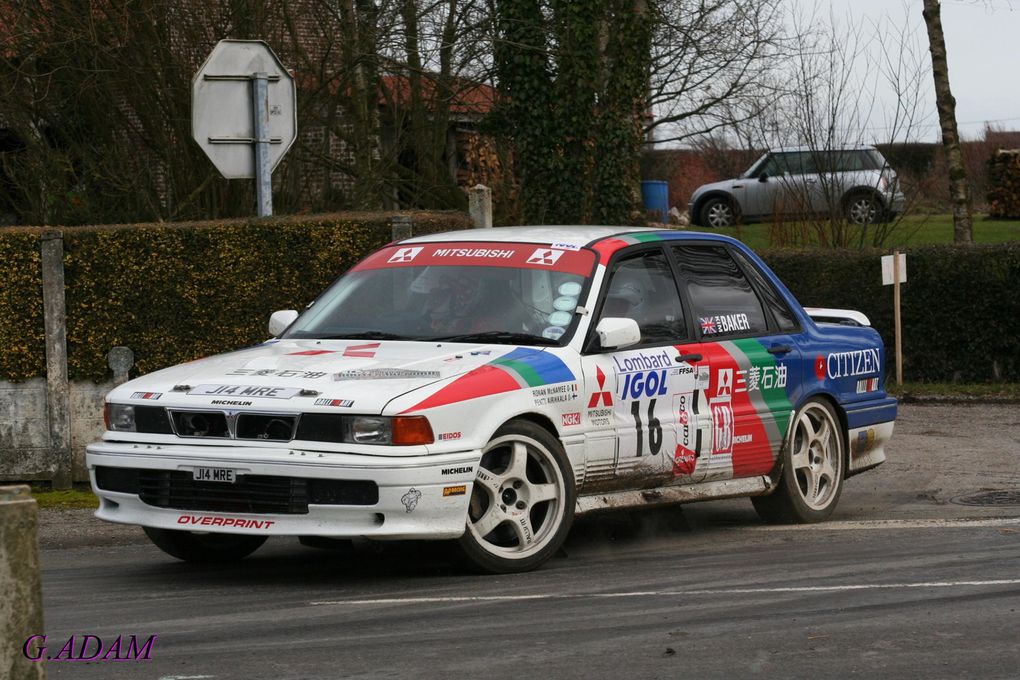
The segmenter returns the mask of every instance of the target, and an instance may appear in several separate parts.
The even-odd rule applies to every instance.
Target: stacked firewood
[[[1009,150],[1001,149],[994,153],[988,162],[989,174],[989,189],[987,195],[990,218],[1020,219],[1020,149]]]

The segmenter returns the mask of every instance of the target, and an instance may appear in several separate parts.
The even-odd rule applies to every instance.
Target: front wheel
[[[783,453],[783,467],[780,483],[774,492],[768,496],[752,497],[753,506],[761,518],[770,523],[809,523],[823,521],[831,515],[839,499],[845,474],[844,438],[842,428],[832,406],[823,400],[810,400],[795,414]]]
[[[172,530],[143,527],[144,532],[155,545],[170,556],[189,562],[205,563],[238,561],[251,554],[266,541],[268,537],[230,534],[196,533],[180,530]]]
[[[565,539],[573,521],[575,494],[573,473],[560,442],[545,429],[528,421],[514,420],[500,428],[483,451],[470,499],[466,531],[459,541],[460,550],[477,569],[489,573],[516,573],[535,569],[554,555]]]
[[[883,209],[880,200],[872,194],[864,193],[859,193],[850,196],[847,200],[845,206],[846,217],[849,223],[862,226],[876,223],[883,220]]]
[[[736,222],[737,218],[737,213],[732,203],[728,200],[721,198],[712,198],[705,203],[701,210],[701,222],[703,226],[713,228],[720,228],[733,226]]]

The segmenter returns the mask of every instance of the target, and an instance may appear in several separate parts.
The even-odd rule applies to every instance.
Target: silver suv
[[[842,214],[849,223],[864,225],[890,219],[903,210],[905,199],[899,190],[896,175],[880,152],[872,146],[856,146],[830,150],[820,150],[804,147],[774,150],[765,154],[739,178],[703,185],[693,193],[688,207],[692,224],[715,228],[733,225],[738,219],[747,222],[783,217],[817,214]]]

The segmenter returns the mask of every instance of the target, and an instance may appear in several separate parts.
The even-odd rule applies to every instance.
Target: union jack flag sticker
[[[716,323],[713,317],[699,317],[700,321],[701,329],[703,334],[712,334],[717,332]]]

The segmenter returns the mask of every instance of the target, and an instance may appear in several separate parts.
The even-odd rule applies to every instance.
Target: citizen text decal
[[[832,379],[878,373],[880,366],[880,354],[877,348],[828,354],[826,361],[826,370],[828,377]]]

